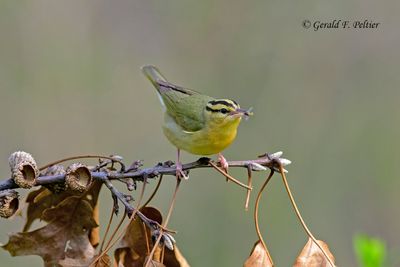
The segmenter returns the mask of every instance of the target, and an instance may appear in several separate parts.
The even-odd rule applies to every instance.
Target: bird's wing
[[[207,102],[213,100],[213,98],[203,95],[193,90],[169,83],[156,67],[152,66],[142,66],[142,71],[155,87],[159,93],[160,99],[167,112],[175,121],[179,125],[186,131],[193,132],[200,130],[204,127],[204,117],[203,113]]]

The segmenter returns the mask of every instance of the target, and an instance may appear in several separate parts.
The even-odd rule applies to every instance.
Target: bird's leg
[[[186,175],[182,169],[182,165],[180,161],[180,149],[177,149],[177,160],[175,166],[176,164],[176,176],[178,179],[183,178],[186,180],[190,177],[187,176]]]
[[[223,155],[221,154],[223,153],[219,153],[218,156],[219,161],[222,169],[227,173],[228,173],[228,169],[229,165],[227,161]]]

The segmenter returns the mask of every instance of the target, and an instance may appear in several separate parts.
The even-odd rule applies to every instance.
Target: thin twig
[[[147,230],[146,225],[142,222],[141,224],[143,227],[145,237],[146,243],[147,253],[150,253],[150,242],[149,238],[147,234]]]
[[[157,177],[160,175],[168,175],[176,177],[176,168],[173,166],[158,165],[151,168],[146,168],[127,172],[115,171],[112,172],[108,171],[92,171],[91,174],[94,179],[102,180],[106,178],[110,180],[131,178],[135,181],[143,181],[145,176],[150,179]],[[269,158],[266,155],[253,160],[229,161],[228,163],[230,167],[236,167],[247,168],[247,166],[260,165],[267,168],[276,168],[276,164],[274,160]],[[36,186],[64,182],[65,180],[65,174],[58,174],[60,175],[39,176],[36,181]],[[183,165],[182,167],[183,171],[200,168],[214,168],[210,163],[210,158],[200,158],[199,160],[189,163]],[[9,178],[0,182],[0,191],[10,189],[18,188],[19,186],[14,183],[13,179]],[[46,165],[47,166],[59,163],[61,161],[56,161]],[[77,156],[77,158],[90,157],[93,155],[89,155],[87,156]],[[113,161],[119,162],[117,159],[110,157]],[[76,157],[71,157],[63,160],[70,160]]]
[[[162,234],[164,232],[173,233],[175,232],[166,228],[167,223],[161,225],[157,222],[148,218],[138,210],[139,204],[136,209],[131,205],[125,195],[117,190],[110,181],[115,180],[132,179],[133,182],[140,181],[145,182],[146,180],[164,175],[170,175],[175,177],[176,173],[176,167],[168,164],[159,164],[154,167],[141,169],[138,167],[133,169],[125,170],[125,166],[118,156],[112,157],[97,155],[84,155],[65,158],[57,161],[52,162],[42,167],[41,170],[62,162],[82,158],[95,158],[99,159],[104,158],[110,160],[110,163],[118,162],[121,166],[120,170],[112,170],[104,169],[104,163],[99,165],[92,169],[90,173],[93,179],[100,181],[105,184],[112,194],[114,198],[118,199],[125,207],[125,213],[132,219],[136,214],[152,231],[158,231]],[[232,161],[228,162],[230,167],[236,167],[249,168],[250,165],[252,170],[256,171],[265,170],[263,167],[272,168],[276,168],[276,160],[280,158],[281,151],[278,156],[272,159],[266,154],[257,158],[252,160]],[[192,169],[203,168],[214,168],[232,181],[250,191],[251,187],[242,183],[225,172],[208,158],[200,158],[199,160],[182,165],[183,171],[188,171]],[[58,174],[56,175],[38,175],[35,186],[39,186],[65,182],[66,174]],[[12,178],[0,181],[0,191],[10,189],[19,188]],[[168,222],[175,200],[177,188],[174,196],[166,222]],[[106,247],[105,252],[109,249],[110,242]],[[180,187],[178,181],[177,187]],[[122,224],[123,220],[119,223]]]
[[[151,201],[154,197],[158,190],[161,184],[163,177],[163,175],[160,175],[158,182],[155,188],[152,193],[148,199],[141,207],[142,208],[147,206]]]
[[[103,254],[108,252],[122,236],[126,231],[129,226],[130,222],[132,221],[134,217],[136,212],[139,210],[138,208],[140,205],[143,198],[145,189],[147,184],[146,181],[143,184],[140,194],[140,195],[138,199],[136,208],[134,212],[131,216],[129,220],[129,223],[125,226],[123,232],[122,230],[114,241],[113,240],[121,226],[125,216],[122,219],[118,225],[115,229],[108,242],[106,248],[103,253]]]
[[[177,179],[176,186],[173,195],[169,210],[165,220],[163,224],[163,227],[166,227],[169,221],[172,214],[172,213],[176,200],[177,193],[180,185],[181,179]]]
[[[95,264],[107,253],[110,248],[109,247],[110,240],[113,238],[111,237],[108,241],[106,247],[102,252],[101,249],[99,253],[91,263],[89,266],[89,267],[93,267],[97,265]],[[112,234],[112,236],[115,235],[115,234],[117,230],[122,224],[127,214],[125,210],[123,217],[122,215],[120,222],[119,220],[119,222],[117,226],[117,228],[115,228]]]
[[[105,254],[109,251],[122,236],[123,233],[125,232],[129,225],[129,223],[125,226],[124,230],[120,232],[117,238],[113,241],[114,238],[121,226],[126,216],[127,212],[127,210],[131,210],[133,209],[133,213],[131,215],[129,222],[135,217],[135,215],[138,211],[138,209],[131,208],[128,209],[127,206],[126,207],[124,214],[116,228],[114,230],[110,238],[107,243],[106,248],[104,251],[99,250],[101,252],[90,265],[92,266]],[[105,180],[104,182],[114,196],[118,197],[118,196],[122,195],[121,193],[116,190],[108,180]],[[139,206],[144,194],[146,183],[143,183],[143,185],[140,196],[138,200],[137,208]],[[125,202],[122,203],[126,205]],[[128,204],[130,207],[129,203]],[[144,219],[143,222],[144,224]]]
[[[167,227],[167,225],[169,221],[172,214],[173,209],[176,201],[176,198],[179,187],[181,180],[181,179],[177,177],[176,184],[176,185],[171,202],[168,213],[164,222],[162,225],[163,227]],[[162,237],[163,230],[161,230],[157,239],[153,246],[152,250],[149,255],[145,264],[144,263],[144,267],[148,267],[151,262],[156,249]]]
[[[113,232],[110,237],[108,241],[107,242],[106,247],[102,253],[102,255],[100,257],[109,251],[111,248],[115,243],[110,244],[112,242],[114,238],[124,221],[126,217],[126,212],[125,212],[118,224],[116,228],[114,228]]]
[[[299,220],[302,226],[307,234],[321,251],[331,266],[331,267],[335,267],[334,263],[333,262],[329,257],[327,253],[317,241],[317,240],[313,235],[306,225],[299,211],[295,201],[288,184],[285,173],[283,172],[283,168],[282,164],[279,163],[279,168],[284,185],[289,197],[290,201]]]
[[[250,164],[249,166],[247,166],[248,181],[248,185],[251,189],[252,187],[252,170]],[[249,188],[246,193],[245,208],[246,212],[248,209],[250,199],[251,191]]]
[[[165,250],[165,246],[162,247],[160,262],[163,263],[164,262]]]
[[[117,162],[122,165],[122,169],[125,169],[125,166],[122,161],[116,158],[108,156],[98,155],[77,155],[79,156],[74,156],[61,159],[47,164],[39,168],[40,171],[45,169],[56,164],[58,164],[67,161],[78,159],[89,158],[104,159],[108,159],[112,161]]]
[[[167,232],[171,233],[175,233],[176,232],[163,227],[157,222],[148,218],[141,212],[137,209],[132,206],[127,200],[125,196],[114,187],[110,181],[106,178],[102,178],[102,180],[106,186],[117,199],[125,206],[125,210],[128,216],[128,217],[132,218],[136,215],[138,215],[143,222],[151,229],[158,229],[160,228]]]
[[[219,167],[214,163],[211,161],[208,163],[215,169],[223,175],[228,179],[242,187],[248,189],[248,190],[252,190],[252,188],[244,184],[238,180],[231,176]]]
[[[261,198],[262,194],[263,191],[267,184],[268,184],[274,173],[274,171],[275,170],[271,169],[269,174],[267,178],[259,191],[257,196],[255,204],[254,217],[255,226],[257,235],[265,250],[270,262],[271,262],[272,266],[274,266],[273,261],[265,242],[263,238],[260,230],[258,218],[259,202]]]
[[[114,213],[114,209],[111,209],[111,212],[108,224],[107,223],[107,227],[102,241],[99,251],[100,252],[104,251],[103,250],[104,244],[110,229],[111,224],[113,220]]]
[[[128,201],[126,197],[127,196],[123,194],[116,189],[111,182],[111,181],[106,178],[103,178],[102,181],[115,197],[117,197],[124,206],[128,216],[129,218],[131,215],[135,210],[136,209],[132,207]]]

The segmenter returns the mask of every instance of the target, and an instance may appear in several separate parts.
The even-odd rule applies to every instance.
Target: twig
[[[103,250],[104,244],[110,229],[111,224],[113,220],[114,213],[114,209],[112,209],[111,212],[108,224],[107,223],[107,227],[102,241],[101,244],[99,251],[101,253]]]
[[[92,169],[90,173],[93,179],[98,180],[105,184],[110,191],[114,199],[118,199],[125,207],[125,214],[132,219],[137,214],[144,223],[155,232],[159,232],[158,244],[164,233],[166,234],[175,232],[166,228],[170,216],[175,203],[176,193],[179,187],[180,179],[178,182],[166,221],[162,226],[157,222],[148,218],[142,213],[138,209],[140,201],[135,209],[129,202],[126,196],[115,188],[111,181],[115,180],[132,179],[133,182],[139,181],[146,182],[146,180],[165,175],[176,176],[176,167],[169,164],[159,164],[154,167],[140,169],[140,165],[135,168],[126,170],[125,166],[118,156],[114,156],[84,155],[65,158],[43,166],[40,170],[47,168],[56,164],[75,159],[86,158],[104,158],[110,160],[110,163],[118,162],[121,166],[120,170],[113,170],[105,169],[106,165],[101,163]],[[265,167],[272,169],[277,169],[277,159],[280,159],[282,152],[276,152],[274,158],[270,158],[267,154],[252,160],[232,161],[228,162],[230,167],[238,167],[247,168],[247,170],[259,171],[267,169]],[[251,187],[242,183],[223,171],[220,167],[211,161],[210,158],[200,158],[199,160],[182,165],[183,171],[188,171],[192,169],[203,168],[214,168],[237,184],[251,191]],[[46,185],[65,182],[65,174],[59,174],[57,175],[39,175],[36,180],[35,186]],[[0,191],[10,189],[19,188],[12,178],[0,181]],[[102,255],[109,250],[110,242],[101,254]],[[285,171],[280,164],[280,171]],[[290,163],[290,161],[282,159]]]
[[[123,231],[121,231],[117,238],[116,238],[113,243],[112,241],[120,228],[124,219],[125,215],[121,220],[117,227],[115,228],[113,233],[110,238],[108,242],[104,253],[107,253],[115,244],[121,237],[124,232],[126,232],[127,228],[129,227],[129,223],[126,225]],[[130,222],[134,219],[135,215],[139,210],[139,207],[143,198],[146,186],[146,179],[143,184],[137,204],[136,208],[135,208],[133,213],[130,217],[129,222]]]
[[[208,163],[215,169],[223,175],[229,180],[248,190],[252,190],[252,188],[242,183],[227,173],[219,167],[214,163],[211,161]]]
[[[105,251],[108,252],[111,247],[115,245],[115,244],[120,238],[125,231],[126,233],[127,228],[129,227],[129,223],[126,226],[123,231],[122,230],[113,243],[112,241],[120,227],[121,227],[123,219],[121,222],[114,231],[114,232],[110,238],[110,239],[107,244]],[[147,184],[148,183],[144,182],[139,196],[135,210],[135,212],[130,216],[130,220],[128,221],[130,222],[134,219],[135,213],[139,211],[139,207],[143,198],[145,189]]]
[[[177,177],[175,190],[174,191],[170,206],[168,213],[164,222],[162,226],[166,228],[169,221],[172,214],[173,209],[175,204],[177,194],[181,180],[181,179]],[[156,241],[153,246],[152,250],[147,258],[147,260],[144,265],[144,267],[148,267],[151,262],[156,249],[163,235],[162,229],[159,233],[159,234]]]
[[[109,179],[105,178],[103,178],[102,181],[115,197],[117,197],[119,200],[125,207],[128,217],[130,217],[135,209],[130,205],[125,195],[118,191],[113,185]]]
[[[94,259],[89,266],[90,267],[95,267],[97,263],[108,251],[110,249],[109,244],[112,237],[108,240],[108,242],[105,249],[103,251],[101,250],[100,249],[99,253]],[[113,231],[112,236],[114,236],[117,230],[122,224],[125,219],[126,215],[126,209],[125,211],[115,230]],[[103,239],[103,243],[104,241],[106,239]]]
[[[248,185],[251,189],[252,187],[252,170],[250,165],[247,166],[248,181]],[[251,191],[249,188],[246,193],[245,208],[246,212],[248,209],[250,199]]]
[[[271,169],[269,174],[267,178],[259,191],[257,196],[255,204],[254,217],[255,226],[257,235],[265,250],[270,262],[271,262],[272,266],[274,266],[273,261],[265,242],[262,236],[259,226],[258,218],[259,202],[261,198],[262,194],[263,191],[267,184],[268,184],[274,173],[274,171],[275,170]]]
[[[150,242],[149,238],[147,234],[147,230],[146,226],[142,221],[141,225],[143,226],[143,232],[145,237],[147,253],[150,253]]]
[[[106,179],[110,180],[131,178],[135,181],[143,181],[145,176],[150,179],[154,178],[160,175],[168,175],[176,177],[176,168],[173,166],[158,165],[151,168],[146,168],[128,172],[114,171],[113,172],[100,170],[98,171],[92,171],[91,174],[94,179],[102,180]],[[276,159],[277,158],[271,159],[267,156],[263,156],[253,160],[229,161],[228,163],[230,167],[237,167],[246,168],[250,165],[253,171],[261,170],[256,168],[253,166],[260,165],[267,168],[277,168]],[[199,160],[189,163],[183,165],[182,167],[183,171],[200,168],[212,168],[209,158],[200,158]],[[65,178],[65,174],[58,175],[40,176],[37,179],[36,185],[44,185],[63,182]],[[0,191],[8,189],[12,189],[20,187],[10,178],[0,182]],[[53,165],[59,163],[60,161],[50,163]],[[118,160],[111,157],[114,161],[119,162]],[[88,156],[79,156],[79,158],[84,157],[90,157]],[[70,157],[69,160],[75,157]]]
[[[90,266],[94,266],[102,256],[108,252],[115,244],[121,237],[124,232],[126,232],[127,228],[129,227],[129,223],[125,226],[124,230],[120,232],[117,238],[113,241],[114,238],[121,226],[124,220],[127,213],[127,209],[125,209],[125,212],[119,223],[113,232],[107,243],[106,247],[103,252],[100,248],[100,252],[99,254],[94,260],[91,264]],[[136,209],[134,209],[129,221],[130,223],[134,218],[136,213],[139,212],[138,207],[139,207],[143,197],[146,185],[146,182],[144,182],[142,188],[138,201]],[[104,244],[105,237],[104,237],[101,248],[103,247],[103,242]],[[111,183],[104,182],[106,183],[106,185]],[[111,190],[109,186],[107,186],[110,190]],[[113,186],[112,188],[116,190]],[[143,224],[145,223],[143,220]],[[108,227],[107,230],[108,232]]]
[[[331,266],[331,267],[335,267],[334,263],[333,262],[329,257],[327,253],[317,241],[317,240],[313,235],[306,225],[299,211],[295,201],[288,184],[285,173],[283,171],[283,167],[278,160],[279,167],[284,185],[289,197],[290,201],[299,220],[302,226],[307,234],[321,251]]]
[[[125,170],[125,166],[122,161],[118,158],[112,156],[94,155],[80,155],[78,156],[74,156],[61,159],[47,164],[39,168],[40,171],[45,169],[51,166],[67,161],[78,159],[89,158],[104,159],[108,159],[112,162],[117,162],[120,164],[122,169]]]
[[[115,188],[109,180],[103,177],[103,181],[106,186],[111,192],[115,197],[117,197],[120,201],[125,207],[126,214],[127,214],[129,218],[133,218],[136,213],[144,223],[151,229],[157,230],[162,229],[167,232],[172,233],[174,233],[174,231],[164,228],[157,222],[153,220],[149,219],[141,212],[137,209],[130,205],[125,196]]]
[[[158,182],[155,188],[152,193],[148,199],[141,207],[142,208],[147,206],[151,201],[154,197],[158,190],[161,184],[163,177],[163,175],[160,175]]]

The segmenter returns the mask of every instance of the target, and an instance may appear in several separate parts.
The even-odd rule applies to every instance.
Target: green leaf
[[[383,267],[386,255],[386,246],[381,240],[374,238],[369,237],[365,235],[356,235],[353,239],[353,243],[359,266],[364,267]]]

